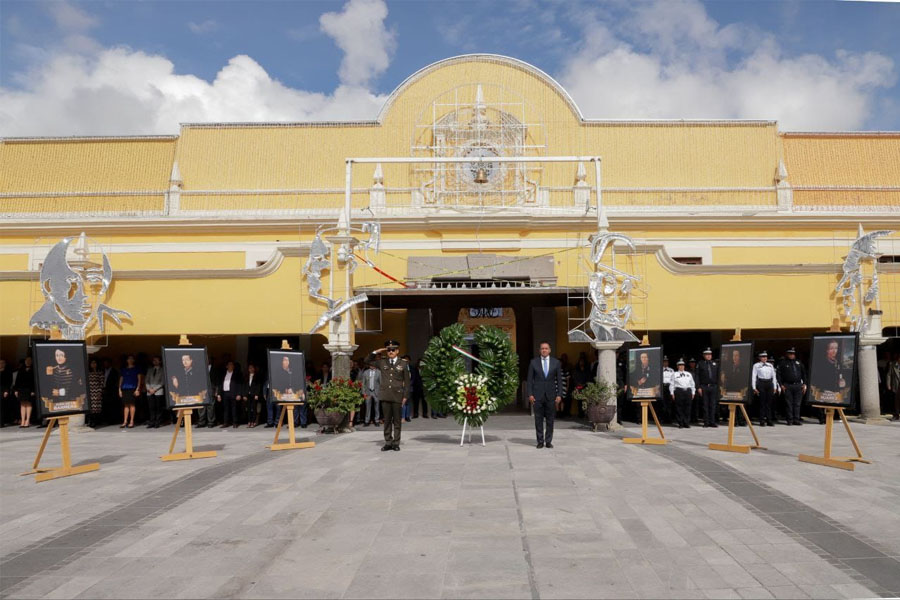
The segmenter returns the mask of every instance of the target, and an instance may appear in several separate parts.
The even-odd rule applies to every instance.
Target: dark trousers
[[[719,392],[718,387],[714,384],[705,384],[701,386],[702,392],[702,398],[704,413],[704,423],[707,425],[716,425],[718,408],[718,396]]]
[[[801,409],[803,393],[802,384],[785,384],[783,387],[787,413],[786,420],[788,424],[801,422]]]
[[[233,424],[237,424],[237,406],[236,395],[234,391],[223,391],[221,395],[223,406],[223,425],[227,426]]]
[[[893,413],[892,417],[896,420],[900,419],[900,385],[893,393],[894,395],[893,408]]]
[[[420,413],[420,406],[421,408],[421,414],[427,418],[428,412],[428,406],[424,397],[413,393],[413,397],[409,400],[412,402],[412,407],[411,407],[413,418],[417,418]]]
[[[759,408],[759,419],[760,423],[774,423],[774,397],[775,393],[774,386],[774,382],[770,380],[757,379],[756,388],[758,392]]]
[[[663,384],[663,395],[662,402],[659,403],[659,417],[663,424],[669,424],[673,422],[674,406],[674,401],[668,388],[668,384]]]
[[[382,404],[382,414],[384,418],[384,435],[385,445],[398,447],[400,443],[402,418],[401,420],[402,406],[401,402],[392,402],[384,401]]]
[[[294,422],[295,426],[299,425],[305,427],[308,423],[308,410],[307,405],[304,401],[303,403],[297,405],[294,412]]]
[[[674,391],[674,395],[676,418],[677,424],[684,426],[689,425],[691,414],[691,403],[692,395],[690,389],[676,388]]]
[[[216,421],[215,410],[215,403],[201,406],[197,412],[197,427],[211,426],[210,427],[214,425]]]
[[[247,402],[248,424],[253,423],[258,424],[263,410],[262,408],[264,400],[258,395],[248,397]]]
[[[155,426],[159,426],[161,421],[162,413],[164,409],[164,395],[147,395],[148,411],[148,420],[151,425]]]
[[[544,397],[536,400],[533,405],[537,443],[543,444],[552,442],[553,434],[554,422],[556,411],[554,398]]]

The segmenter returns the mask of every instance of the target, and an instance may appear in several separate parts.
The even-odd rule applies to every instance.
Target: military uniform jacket
[[[377,397],[379,401],[386,402],[401,403],[403,399],[408,397],[408,391],[410,387],[410,372],[408,366],[408,361],[400,358],[395,359],[393,366],[389,358],[377,358],[376,353],[370,353],[366,359],[366,365],[374,365],[381,374],[380,387]]]

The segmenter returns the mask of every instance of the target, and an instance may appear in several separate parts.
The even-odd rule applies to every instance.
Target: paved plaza
[[[299,430],[319,443],[314,449],[269,452],[273,429],[201,430],[195,434],[195,449],[217,449],[218,458],[164,463],[157,458],[167,449],[172,427],[157,430],[108,428],[72,434],[74,462],[100,461],[100,471],[38,484],[17,474],[30,468],[42,431],[11,428],[0,430],[0,587],[4,598],[194,598],[198,597],[297,598],[849,598],[900,595],[900,425],[853,427],[866,456],[875,461],[850,472],[798,462],[797,453],[822,453],[822,426],[763,428],[760,433],[765,450],[742,455],[707,450],[708,441],[724,442],[726,429],[668,429],[669,446],[645,447],[623,444],[620,437],[639,433],[635,425],[616,433],[595,433],[575,422],[558,423],[553,449],[535,450],[533,428],[527,415],[493,416],[486,427],[487,443],[459,446],[459,427],[451,420],[417,420],[404,427],[402,452],[380,452],[381,433],[371,428],[336,436]],[[835,455],[852,453],[842,427],[835,429]],[[43,463],[59,464],[58,441],[55,434]]]

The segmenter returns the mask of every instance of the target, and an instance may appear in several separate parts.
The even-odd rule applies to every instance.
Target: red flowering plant
[[[317,381],[311,383],[308,388],[307,395],[308,404],[315,410],[320,409],[330,412],[346,413],[357,409],[363,401],[362,384],[347,378],[335,378],[323,385]]]

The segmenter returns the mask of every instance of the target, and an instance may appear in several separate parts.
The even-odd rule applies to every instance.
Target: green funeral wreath
[[[519,385],[518,372],[518,357],[513,351],[511,340],[503,330],[490,326],[480,326],[475,330],[474,341],[478,351],[479,358],[487,364],[473,361],[475,375],[481,376],[483,384],[478,386],[477,394],[480,398],[478,416],[473,419],[472,413],[465,410],[465,402],[460,401],[465,394],[465,389],[470,378],[465,377],[465,357],[452,347],[464,348],[465,329],[458,323],[444,328],[430,340],[421,364],[421,374],[427,402],[435,410],[442,413],[451,413],[460,424],[467,418],[476,425],[481,425],[488,416],[514,400]]]

